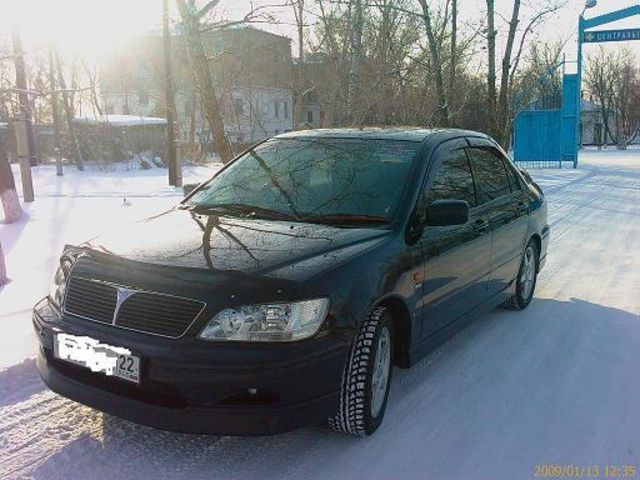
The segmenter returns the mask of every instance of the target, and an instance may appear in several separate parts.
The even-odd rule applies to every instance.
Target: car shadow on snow
[[[33,395],[46,390],[46,387],[38,375],[35,364],[35,358],[31,358],[5,369],[0,370],[0,407],[5,407],[19,403],[29,398]]]
[[[614,426],[640,420],[640,410],[614,393],[624,386],[627,398],[640,397],[640,384],[629,380],[640,367],[640,317],[634,313],[577,299],[566,300],[537,299],[522,313],[497,309],[481,317],[408,371],[395,369],[389,405],[384,423],[373,437],[359,438],[335,434],[318,425],[271,437],[222,437],[168,433],[103,414],[100,436],[81,436],[52,455],[34,472],[37,479],[186,478],[333,478],[337,475],[347,478],[391,478],[408,467],[422,478],[518,478],[551,453],[558,459],[570,448],[575,462],[584,461],[579,452],[591,452],[589,442],[608,442],[608,449],[627,453],[630,444],[637,443],[639,433],[621,431]],[[563,436],[565,429],[583,425],[595,432],[566,442]],[[466,455],[455,455],[456,461],[441,460],[464,447]],[[514,459],[510,462],[494,462],[496,453]]]

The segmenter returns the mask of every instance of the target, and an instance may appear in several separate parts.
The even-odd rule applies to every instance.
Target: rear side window
[[[476,199],[472,174],[469,162],[466,154],[464,148],[456,149],[445,151],[443,160],[436,173],[426,199],[426,206],[437,200],[465,200],[471,208],[477,204]]]
[[[515,172],[513,167],[509,163],[507,159],[503,159],[508,176],[512,192],[516,192],[521,190],[521,186],[518,180]]]
[[[495,152],[487,148],[482,148],[474,147],[469,149],[472,159],[476,184],[482,195],[484,201],[490,201],[511,193],[510,181],[508,176],[506,167],[503,162],[502,158]]]

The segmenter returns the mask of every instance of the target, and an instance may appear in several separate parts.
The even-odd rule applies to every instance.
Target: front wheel
[[[381,307],[372,311],[362,324],[352,347],[343,375],[339,407],[336,413],[327,420],[330,427],[337,431],[363,436],[372,434],[381,424],[386,408],[392,373],[393,345],[393,334],[391,318],[386,309]]]
[[[505,307],[511,310],[521,310],[527,307],[530,303],[533,297],[537,279],[538,251],[536,244],[533,240],[530,240],[526,247],[516,281],[516,293],[504,303]]]

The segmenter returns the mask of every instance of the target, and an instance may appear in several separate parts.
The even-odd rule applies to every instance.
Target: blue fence
[[[577,164],[577,127],[579,120],[579,102],[577,96],[577,84],[579,80],[578,75],[564,73],[562,79],[562,98],[560,108],[544,110],[534,109],[523,110],[516,115],[514,126],[514,159],[518,165],[527,168],[562,168],[562,162],[571,162],[574,168]]]

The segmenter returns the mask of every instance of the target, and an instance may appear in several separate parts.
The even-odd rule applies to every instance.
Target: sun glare
[[[53,41],[61,50],[89,57],[98,57],[107,52],[113,45],[129,40],[134,36],[160,27],[162,16],[162,0],[10,0],[4,4],[2,18],[0,18],[0,34],[4,36],[9,34],[13,24],[18,26],[25,46],[34,48]]]

